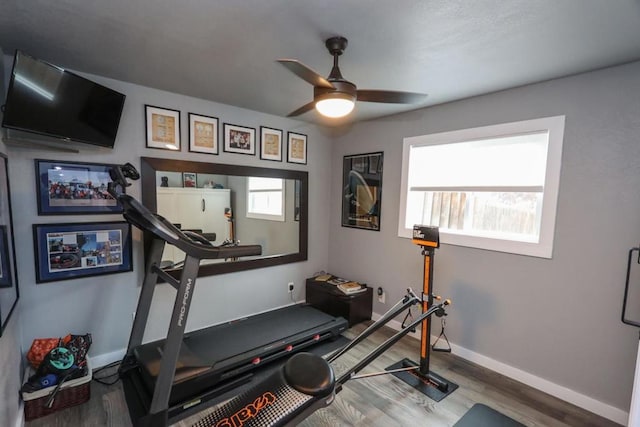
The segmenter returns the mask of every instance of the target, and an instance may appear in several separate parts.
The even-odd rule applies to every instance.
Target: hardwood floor
[[[431,370],[457,384],[459,388],[440,402],[436,402],[408,386],[403,382],[391,375],[369,377],[348,382],[330,407],[318,411],[301,423],[300,427],[325,427],[344,426],[373,427],[406,426],[452,426],[476,403],[483,403],[527,426],[560,426],[605,427],[619,425],[610,421],[453,355],[444,353],[432,353]],[[72,408],[26,423],[26,427],[101,426],[126,427],[131,426],[120,383],[109,387],[93,382],[91,400],[85,404]],[[361,373],[382,371],[388,366],[407,357],[415,361],[418,357],[419,341],[406,336],[395,346],[380,357]],[[383,329],[336,361],[333,365],[337,376],[393,333],[391,329]],[[207,410],[173,425],[177,427],[187,427],[199,420]],[[349,330],[345,335],[352,336],[362,330],[367,325],[361,324]]]

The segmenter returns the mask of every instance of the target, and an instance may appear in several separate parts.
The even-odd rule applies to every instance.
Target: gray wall
[[[32,237],[32,223],[78,222],[122,219],[120,215],[64,216],[38,216],[35,193],[34,159],[68,160],[113,163],[131,162],[139,168],[141,156],[161,157],[210,162],[305,170],[309,172],[310,223],[324,232],[309,242],[309,261],[270,268],[198,279],[187,328],[194,329],[291,303],[286,284],[293,280],[297,286],[296,299],[302,299],[302,282],[316,271],[327,268],[328,240],[325,236],[328,228],[331,140],[312,125],[291,120],[94,76],[88,77],[124,93],[127,97],[115,149],[87,149],[78,154],[10,147],[10,174],[16,234],[16,245],[21,292],[22,319],[29,319],[23,323],[22,342],[26,349],[35,337],[62,336],[68,333],[93,333],[93,355],[101,355],[120,351],[126,347],[143,275],[142,233],[134,231],[134,271],[125,273],[36,285]],[[261,125],[308,134],[308,166],[262,161],[257,157],[222,152],[218,155],[187,153],[187,112],[197,113],[219,117],[221,126],[226,122],[257,128]],[[171,151],[145,148],[144,104],[181,110],[182,151],[178,153]],[[162,284],[156,292],[146,339],[165,337],[175,291]],[[135,197],[140,197],[141,189],[138,181],[127,191]],[[5,65],[9,66],[13,59],[5,55]]]
[[[19,393],[22,377],[21,373],[22,363],[21,356],[22,358],[20,336],[21,334],[19,310],[16,309],[9,320],[0,339],[0,425],[5,426],[13,426],[18,425],[17,421],[22,418],[22,414],[19,409]]]
[[[447,321],[447,333],[451,341],[467,349],[627,411],[630,402],[638,332],[619,321],[628,249],[638,245],[640,233],[640,61],[632,64],[500,92],[355,125],[334,142],[333,170],[340,170],[343,155],[384,150],[385,159],[380,233],[340,227],[341,177],[334,173],[332,187],[332,212],[329,263],[331,271],[342,276],[384,287],[388,292],[386,305],[375,303],[374,312],[381,313],[400,297],[406,287],[422,288],[422,259],[419,248],[406,239],[397,237],[402,143],[404,137],[558,115],[566,115],[563,157],[553,259],[543,259],[447,245],[442,245],[435,255],[435,292],[454,300]]]
[[[21,372],[22,368],[21,351],[21,330],[19,308],[19,303],[9,318],[5,320],[4,330],[0,339],[0,425],[5,426],[17,425],[17,421],[22,418],[22,414],[19,410],[19,392],[22,377]],[[10,310],[15,300],[15,288],[1,293],[2,300],[2,315],[5,319],[8,313],[4,311]],[[5,73],[5,68],[2,61],[3,52],[0,46],[0,104],[4,103]],[[0,152],[7,155],[7,148],[4,143],[0,141]],[[2,112],[0,112],[0,122],[2,119]]]

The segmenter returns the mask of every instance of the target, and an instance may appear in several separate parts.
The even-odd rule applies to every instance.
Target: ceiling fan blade
[[[297,60],[293,59],[278,59],[277,61],[299,77],[311,84],[315,87],[322,87],[330,89],[333,89],[334,87],[330,82],[308,67]]]
[[[427,98],[427,94],[408,92],[377,90],[357,90],[357,100],[367,102],[390,103],[408,103],[406,104],[418,103]]]
[[[288,113],[287,117],[292,117],[301,115],[315,108],[315,101],[312,101],[308,103],[289,114]]]

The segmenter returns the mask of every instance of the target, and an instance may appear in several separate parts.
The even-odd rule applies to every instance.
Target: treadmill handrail
[[[198,242],[190,238],[177,227],[163,217],[152,212],[132,196],[123,193],[118,195],[118,201],[124,206],[124,211],[123,216],[131,223],[142,230],[151,232],[157,237],[175,246],[190,256],[201,259],[208,259],[231,258],[246,256],[261,255],[262,249],[260,245],[215,246]]]

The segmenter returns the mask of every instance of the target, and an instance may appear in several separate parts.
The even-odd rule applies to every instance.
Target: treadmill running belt
[[[218,383],[258,367],[253,361],[260,359],[262,364],[300,350],[315,342],[314,337],[318,336],[320,340],[338,336],[347,328],[346,320],[326,314],[308,305],[294,305],[184,334],[177,365],[170,399],[172,403],[182,400]],[[164,340],[143,344],[133,350],[143,379],[149,393],[153,393],[156,378],[159,372]],[[292,345],[292,351],[284,350],[288,345]]]
[[[335,321],[334,317],[317,310],[310,306],[302,306],[298,305],[268,312],[187,334],[183,340],[192,352],[198,355],[200,359],[216,362],[228,359],[252,349],[267,351],[278,345],[287,344],[290,338],[299,334],[306,334],[321,325]]]

